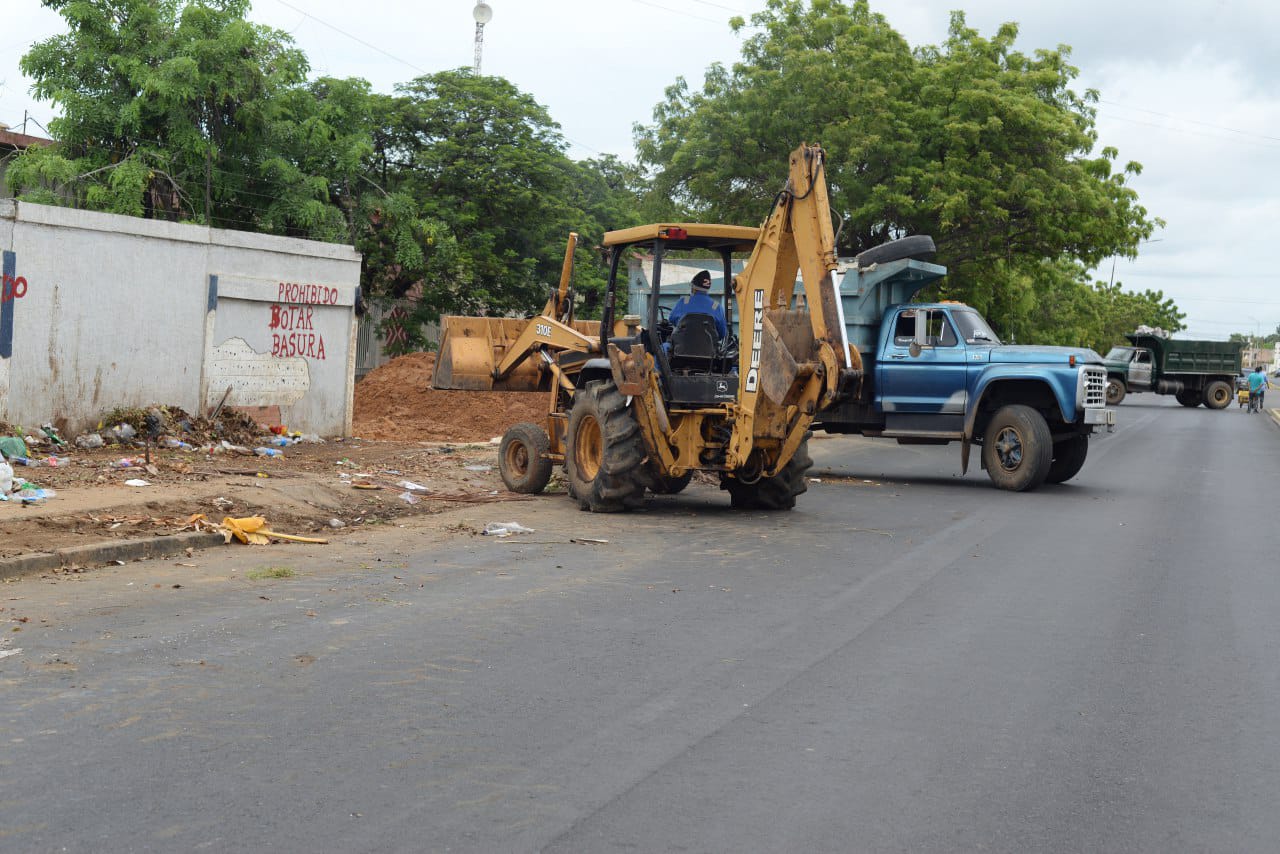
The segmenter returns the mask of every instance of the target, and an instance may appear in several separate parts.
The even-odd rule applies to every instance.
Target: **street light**
[[[481,72],[481,63],[483,40],[483,28],[493,17],[492,8],[483,0],[478,0],[473,9],[473,18],[476,23],[473,66],[473,72],[475,76],[479,76]]]

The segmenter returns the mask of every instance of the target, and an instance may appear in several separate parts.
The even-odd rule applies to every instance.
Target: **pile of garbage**
[[[283,457],[285,448],[301,443],[321,444],[325,441],[317,435],[290,431],[283,426],[265,427],[237,410],[221,410],[209,417],[193,417],[180,408],[171,406],[153,406],[145,408],[117,408],[105,414],[95,430],[78,435],[69,443],[51,423],[27,430],[0,423],[0,501],[19,501],[30,504],[56,497],[54,489],[41,487],[31,479],[18,476],[16,472],[25,468],[60,467],[71,464],[73,451],[117,447],[127,451],[111,465],[116,469],[140,469],[154,474],[158,473],[150,458],[152,448],[207,454],[235,454],[260,457]],[[150,486],[146,480],[136,479],[124,482],[131,486]]]
[[[179,406],[163,406],[116,408],[105,414],[100,421],[97,430],[76,437],[76,446],[84,448],[94,448],[114,444],[126,444],[139,439],[164,440],[168,442],[167,447],[180,447],[179,442],[193,447],[213,445],[225,441],[242,445],[261,435],[263,428],[240,410],[225,408],[210,416],[192,416]]]
[[[16,475],[14,466],[29,467],[49,466],[56,467],[67,465],[68,459],[65,455],[66,444],[52,424],[46,424],[25,436],[12,434],[24,432],[7,429],[0,431],[0,501],[17,500],[25,504],[33,504],[56,496],[55,490],[42,488],[34,482]]]
[[[282,457],[282,449],[298,443],[322,444],[324,440],[317,435],[290,431],[284,426],[264,427],[239,411],[223,410],[211,417],[193,417],[177,406],[156,406],[151,408],[114,409],[100,421],[99,430],[77,436],[75,442],[77,447],[90,449],[113,445],[161,448],[214,454],[227,452],[268,457]],[[123,458],[120,467],[138,464],[138,460]]]

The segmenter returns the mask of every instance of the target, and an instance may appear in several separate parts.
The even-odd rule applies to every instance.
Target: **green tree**
[[[249,0],[41,0],[64,17],[69,32],[35,44],[21,60],[22,71],[35,80],[34,94],[61,109],[49,129],[60,145],[30,151],[14,164],[9,185],[29,189],[26,198],[133,215],[202,221],[223,227],[302,232],[334,226],[332,214],[306,205],[302,199],[323,203],[318,183],[281,173],[261,146],[281,117],[288,95],[304,82],[308,64],[286,34],[245,21]],[[263,219],[262,213],[273,201],[287,200],[298,216]]]
[[[593,251],[605,229],[634,224],[640,173],[612,158],[575,163],[566,156],[564,139],[543,106],[502,78],[476,77],[464,70],[425,75],[397,88],[398,95],[387,102],[380,129],[375,135],[374,159],[388,186],[417,200],[423,220],[441,224],[451,236],[452,275],[399,279],[391,289],[399,294],[416,293],[421,319],[432,319],[442,313],[527,313],[541,308],[551,284],[558,282],[568,233],[575,230],[583,237],[575,264],[579,292],[585,297],[587,313],[596,309],[602,277]]]
[[[964,300],[983,311],[1000,331],[1027,325],[1034,283],[1073,281],[1073,276],[1044,275],[1059,259],[1091,267],[1110,255],[1131,256],[1161,222],[1149,217],[1126,181],[1141,170],[1135,162],[1116,170],[1114,148],[1095,150],[1095,92],[1078,95],[1069,87],[1077,74],[1065,46],[1029,56],[1013,49],[1017,25],[1005,24],[988,40],[966,25],[963,13],[953,13],[947,41],[915,50],[864,0],[768,0],[765,10],[751,17],[756,33],[745,40],[741,59],[730,68],[712,65],[700,92],[678,79],[655,110],[653,124],[635,128],[639,157],[655,171],[654,192],[693,216],[748,223],[761,220],[781,182],[788,152],[802,141],[820,141],[827,150],[827,174],[834,210],[844,218],[837,250],[848,256],[904,234],[932,234],[950,274],[934,295]]]

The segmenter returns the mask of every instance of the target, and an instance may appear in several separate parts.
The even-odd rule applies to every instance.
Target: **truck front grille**
[[[1088,366],[1084,368],[1083,382],[1084,386],[1084,407],[1089,408],[1099,408],[1105,406],[1106,373],[1104,367]]]

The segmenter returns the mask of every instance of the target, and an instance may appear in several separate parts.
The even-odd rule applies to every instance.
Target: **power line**
[[[685,11],[645,0],[632,0],[633,3],[661,10],[667,12],[702,21],[717,24],[721,24],[725,22],[709,18],[698,15]]]
[[[330,23],[313,15],[285,0],[274,0],[278,3],[326,27],[331,30],[377,52],[418,72],[423,75],[428,75],[432,73],[417,65],[393,54]],[[561,131],[560,135],[566,142],[599,155],[605,153],[600,150],[568,136]],[[452,85],[438,80],[435,85],[448,89]],[[521,118],[514,114],[504,114],[499,111],[495,111],[513,120]],[[452,87],[455,94],[466,95],[464,91],[457,87]]]
[[[1105,112],[1098,114],[1115,121],[1120,121],[1143,126],[1155,128],[1174,133],[1200,136],[1216,140],[1247,145],[1268,150],[1274,150],[1280,143],[1280,139],[1270,142],[1274,138],[1268,137],[1262,137],[1258,140],[1235,139],[1217,134],[1208,133],[1187,128],[1170,127],[1169,125],[1138,120]]]
[[[1280,142],[1280,137],[1239,130],[1234,128],[1182,117],[1149,109],[1121,104],[1103,99],[1099,99],[1099,103],[1124,109],[1128,109],[1162,117],[1246,136],[1251,136],[1275,142]]]

